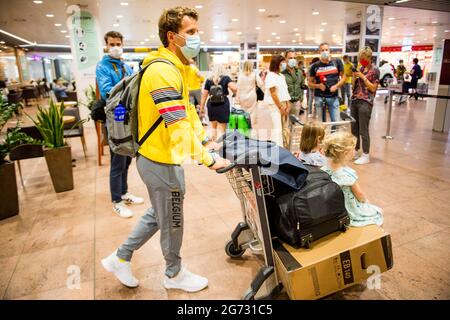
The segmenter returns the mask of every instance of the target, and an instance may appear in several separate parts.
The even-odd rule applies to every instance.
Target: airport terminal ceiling
[[[325,41],[335,46],[342,46],[346,11],[364,6],[361,2],[382,4],[387,1],[361,1],[351,2],[318,0],[246,1],[233,0],[223,1],[178,1],[170,0],[166,1],[134,0],[123,1],[107,0],[76,1],[99,11],[98,17],[102,31],[118,30],[124,34],[127,46],[156,46],[160,44],[157,32],[157,21],[164,8],[180,5],[196,7],[200,14],[199,24],[203,45],[238,45],[246,37],[257,41],[261,45],[315,45]],[[65,45],[70,45],[66,22],[66,1],[42,1],[38,5],[30,0],[20,0],[12,1],[0,0],[0,29],[20,37],[33,43]],[[432,44],[435,38],[450,38],[450,13],[448,9],[448,1],[420,1],[424,3],[435,3],[435,8],[430,5],[430,9],[440,8],[448,12],[428,11],[390,6],[384,6],[382,45],[401,45],[405,36],[410,38],[414,44]],[[406,1],[401,6],[418,6],[415,1]],[[23,44],[16,40],[12,45]]]

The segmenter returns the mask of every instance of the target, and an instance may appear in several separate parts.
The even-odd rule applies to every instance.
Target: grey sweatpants
[[[166,269],[165,274],[170,278],[176,276],[180,270],[181,266],[181,262],[180,251],[182,243],[183,231],[183,203],[185,192],[185,185],[184,170],[181,166],[157,163],[139,155],[137,161],[137,168],[140,175],[147,187],[150,199],[152,205],[141,218],[126,241],[120,246],[117,252],[118,257],[127,261],[131,260],[133,252],[138,249],[143,245],[159,230],[161,231],[160,238],[161,249],[166,262]]]

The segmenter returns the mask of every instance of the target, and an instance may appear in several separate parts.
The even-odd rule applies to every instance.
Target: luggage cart
[[[304,124],[294,115],[290,115],[289,118],[291,126],[290,133],[289,150],[292,152],[296,152],[300,150],[300,142],[302,129]],[[345,112],[341,111],[340,114],[341,121],[333,122],[322,122],[325,127],[325,133],[327,134],[338,130],[342,130],[351,131],[351,123],[356,121],[354,118]]]
[[[243,300],[268,299],[273,299],[281,292],[282,284],[278,279],[276,274],[271,235],[269,225],[265,197],[271,195],[274,191],[274,185],[271,176],[261,175],[261,169],[257,164],[257,153],[253,155],[249,155],[245,162],[239,159],[227,168],[217,170],[218,173],[225,173],[236,195],[240,201],[243,215],[243,222],[238,223],[231,236],[231,240],[226,245],[225,250],[227,255],[232,258],[236,259],[242,256],[246,249],[252,249],[259,246],[264,258],[265,264],[260,269],[251,283],[249,289],[244,293]]]
[[[428,83],[420,82],[417,84],[416,93],[421,94],[426,94],[424,95],[428,94]],[[422,99],[423,101],[423,96]]]

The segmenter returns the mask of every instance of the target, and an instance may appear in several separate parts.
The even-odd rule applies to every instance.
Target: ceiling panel
[[[112,30],[118,30],[124,34],[126,46],[156,46],[160,44],[157,32],[157,21],[164,8],[180,5],[190,6],[203,5],[198,11],[200,15],[199,26],[202,32],[201,37],[205,45],[236,45],[245,37],[258,41],[260,45],[316,45],[324,41],[334,45],[341,45],[343,36],[346,12],[351,9],[364,7],[362,3],[336,1],[314,0],[281,0],[277,1],[259,0],[196,1],[188,0],[183,1],[169,0],[162,1],[150,0],[128,0],[128,6],[121,6],[119,0],[79,0],[78,3],[99,8],[99,21],[102,33]],[[66,2],[58,0],[43,0],[43,4],[34,4],[32,0],[18,0],[12,1],[0,0],[0,28],[33,42],[48,44],[70,44],[69,40],[61,30],[66,30],[65,24],[66,16],[65,12]],[[444,32],[450,28],[450,13],[385,6],[383,31],[389,33],[383,36],[382,45],[391,45],[401,42],[405,35],[423,43],[433,43],[433,34],[438,38],[450,38],[450,32]],[[45,17],[48,13],[54,14],[53,18]],[[314,10],[320,13],[313,16]],[[258,9],[266,9],[260,13]],[[280,23],[283,19],[287,23]],[[59,27],[54,23],[61,23]]]

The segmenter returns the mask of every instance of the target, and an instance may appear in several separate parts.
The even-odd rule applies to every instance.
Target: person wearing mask
[[[240,104],[240,107],[246,111],[250,114],[252,126],[256,124],[257,97],[256,91],[256,87],[263,89],[264,85],[262,81],[259,76],[254,73],[252,61],[245,61],[243,67],[243,72],[239,75],[237,83],[237,97]]]
[[[286,145],[287,143],[286,131],[282,129],[286,126],[290,108],[289,102],[291,98],[289,94],[285,77],[280,73],[286,70],[287,66],[286,59],[281,55],[277,55],[272,57],[269,68],[269,72],[266,77],[265,82],[265,91],[263,104],[270,114],[271,122],[271,127],[269,128],[270,136],[268,139],[276,143],[283,148],[283,138]]]
[[[131,67],[125,64],[121,58],[123,51],[123,38],[122,34],[116,31],[111,31],[105,34],[104,38],[106,45],[107,53],[100,62],[96,65],[96,78],[101,98],[106,101],[109,93],[112,88],[125,77],[131,75],[132,71]],[[129,204],[142,204],[145,200],[128,192],[128,183],[127,185],[128,170],[132,160],[131,157],[115,154],[110,148],[110,186],[111,198],[113,205],[113,212],[123,218],[129,218],[133,216],[133,212],[126,206]],[[106,123],[106,128],[108,127],[108,123]]]
[[[404,75],[406,71],[406,67],[404,66],[404,62],[403,60],[399,60],[399,64],[396,69],[396,74],[397,80],[402,81],[404,80]]]
[[[211,137],[213,141],[224,134],[229,120],[230,110],[230,103],[228,97],[230,91],[232,91],[235,95],[237,90],[236,85],[227,74],[225,69],[222,64],[216,64],[213,68],[213,72],[212,77],[206,80],[203,92],[200,108],[200,113],[203,114],[205,104],[207,104],[208,117],[211,124],[212,133]],[[215,100],[211,95],[218,92],[214,87],[218,86],[222,87],[221,93],[220,102],[211,102]],[[220,97],[214,97],[218,99]],[[210,89],[214,88],[214,90]]]
[[[352,69],[354,67],[352,63],[351,63],[348,55],[344,55],[343,58],[344,72],[346,79],[344,84],[341,88],[342,91],[341,91],[344,102],[350,110],[351,106],[352,84],[352,79],[353,74]]]
[[[208,286],[208,280],[189,271],[182,263],[180,252],[182,243],[184,224],[183,202],[186,188],[183,168],[181,165],[188,156],[212,170],[227,167],[231,162],[207,151],[209,147],[218,148],[217,144],[209,140],[197,115],[190,106],[185,67],[189,64],[189,60],[198,55],[201,41],[198,32],[198,13],[193,9],[182,7],[176,7],[164,11],[159,20],[159,35],[163,45],[146,56],[143,66],[149,65],[142,77],[140,86],[138,107],[139,125],[138,129],[140,139],[155,123],[159,123],[154,131],[142,145],[138,152],[137,163],[138,171],[148,190],[152,205],[141,218],[127,240],[114,252],[108,257],[102,260],[103,267],[114,274],[122,284],[128,287],[137,287],[140,283],[133,275],[130,263],[133,253],[141,247],[159,230],[161,247],[166,264],[163,286],[167,289],[179,289],[189,292],[199,291]],[[167,61],[154,61],[161,58]]]
[[[417,87],[418,81],[421,77],[422,79],[422,74],[423,72],[421,67],[418,63],[419,59],[415,58],[413,60],[413,66],[410,72],[411,78],[410,88],[412,89],[412,93],[414,93],[415,99],[416,100],[418,100],[417,91]]]
[[[313,110],[314,92],[314,88],[313,90],[310,86],[309,88],[309,82],[308,82],[307,93],[308,111],[308,115],[309,117],[313,117]],[[308,73],[309,74],[312,65],[318,61],[319,61],[319,59],[318,57],[314,57],[311,61],[309,68]],[[309,81],[307,77],[306,80]]]
[[[369,163],[370,161],[369,153],[370,149],[370,142],[369,127],[374,100],[378,86],[380,73],[378,68],[372,64],[372,51],[370,47],[364,47],[359,53],[359,61],[361,68],[355,72],[353,72],[353,89],[351,115],[357,122],[351,124],[352,134],[358,139],[355,148],[355,159],[354,163],[360,165]],[[363,152],[361,156],[359,156],[359,150],[361,146],[361,140]]]
[[[311,66],[309,76],[308,86],[314,90],[315,100],[315,104],[318,116],[324,122],[326,118],[326,108],[328,108],[332,122],[339,121],[340,117],[338,90],[344,84],[346,79],[342,62],[340,59],[332,59],[328,43],[323,43],[319,45],[320,60]]]
[[[205,79],[203,75],[200,72],[195,63],[194,59],[190,59],[189,64],[187,68],[187,73],[188,83],[190,102],[197,108],[199,113],[200,109],[201,98],[202,92],[201,94],[202,85]]]
[[[300,114],[303,97],[304,78],[301,71],[298,67],[297,59],[295,57],[295,51],[289,50],[285,53],[285,57],[287,61],[287,65],[285,70],[281,72],[284,76],[287,84],[289,94],[291,98],[289,102],[290,114],[294,115],[298,118]]]

